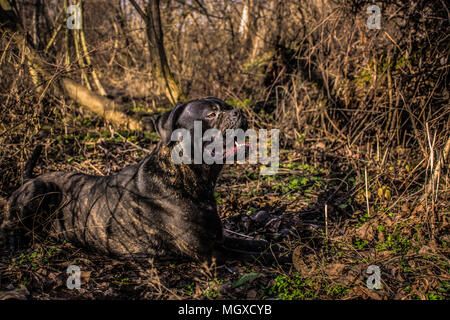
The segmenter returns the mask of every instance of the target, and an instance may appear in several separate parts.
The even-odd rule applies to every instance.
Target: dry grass
[[[232,8],[219,10],[220,2],[207,3],[206,10],[217,13],[207,19],[200,9],[184,7],[177,1],[170,4],[189,13],[180,16],[163,11],[167,27],[166,34],[170,63],[190,97],[215,95],[250,111],[253,127],[279,128],[282,134],[281,166],[278,175],[270,177],[259,176],[257,166],[234,166],[226,168],[217,190],[217,197],[225,229],[243,235],[278,242],[294,254],[294,263],[270,268],[254,264],[230,263],[225,266],[208,266],[190,263],[136,265],[90,254],[66,244],[56,243],[49,239],[11,257],[5,253],[0,256],[0,291],[23,284],[34,299],[69,298],[201,299],[268,298],[295,299],[448,299],[450,274],[449,253],[449,176],[445,150],[449,140],[448,46],[448,10],[441,1],[394,1],[382,5],[382,30],[368,30],[365,26],[367,1],[314,1],[298,5],[296,1],[284,1],[284,11],[270,6],[259,11],[264,18],[257,20],[254,35],[266,41],[246,47],[221,16],[236,22],[239,17]],[[22,56],[1,39],[0,126],[0,212],[10,193],[20,184],[24,164],[37,143],[44,145],[44,152],[35,172],[41,173],[53,170],[79,171],[95,174],[110,174],[146,155],[158,140],[157,134],[119,131],[48,90],[38,96]],[[92,56],[101,73],[106,88],[115,88],[117,95],[134,110],[156,111],[165,105],[156,90],[146,94],[139,82],[153,89],[148,73],[140,22],[133,20],[125,27],[115,20],[117,29],[111,39],[103,39],[100,31],[87,31],[88,42],[96,49]],[[71,264],[80,265],[84,279],[81,290],[70,291],[65,287],[66,267]],[[366,288],[367,268],[376,264],[381,270],[382,290],[370,290]],[[57,61],[60,56],[56,48],[51,51]],[[183,32],[179,32],[180,21],[185,21]],[[77,67],[72,69],[72,76],[79,76]]]

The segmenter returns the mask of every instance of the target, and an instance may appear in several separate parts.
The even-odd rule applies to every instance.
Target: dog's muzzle
[[[246,114],[243,110],[239,109],[235,109],[228,111],[225,115],[225,116],[221,126],[221,130],[224,132],[227,129],[239,129],[246,130],[248,127],[248,123]]]

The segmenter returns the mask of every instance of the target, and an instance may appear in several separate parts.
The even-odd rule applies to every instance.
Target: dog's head
[[[225,145],[227,129],[239,129],[246,130],[248,125],[246,116],[243,110],[234,108],[218,98],[208,97],[184,103],[177,104],[175,108],[159,116],[156,121],[156,128],[161,138],[162,143],[169,147],[177,142],[172,140],[172,133],[178,129],[185,129],[182,131],[190,133],[192,148],[195,143],[201,144],[202,152],[210,144],[214,141],[214,138],[207,141],[203,140],[199,141],[198,139],[203,139],[205,132],[209,129],[216,129],[222,134],[224,143],[223,148],[223,158],[236,154],[239,149],[246,146],[238,144]],[[194,126],[201,124],[201,136],[195,133]]]

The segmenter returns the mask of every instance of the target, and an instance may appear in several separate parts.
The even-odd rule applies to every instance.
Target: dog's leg
[[[258,252],[268,250],[270,247],[270,243],[264,240],[251,240],[243,239],[232,237],[225,236],[223,241],[223,245],[228,248],[232,249],[236,249],[240,250]]]
[[[237,260],[251,262],[260,262],[266,265],[269,265],[275,263],[284,263],[291,262],[291,258],[288,256],[281,256],[277,248],[271,246],[267,241],[261,240],[248,240],[230,237],[225,237],[222,243],[218,244],[215,249],[213,255],[219,263],[223,263],[228,260]]]

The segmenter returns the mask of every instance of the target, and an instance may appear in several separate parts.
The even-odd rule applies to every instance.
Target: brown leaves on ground
[[[366,240],[371,241],[374,239],[375,235],[376,226],[372,223],[366,223],[361,226],[362,227],[357,228],[355,233],[357,237],[363,240]]]
[[[369,217],[365,216],[365,199],[361,202],[351,195],[364,183],[356,184],[329,185],[333,181],[340,181],[347,177],[348,169],[330,169],[327,163],[321,163],[320,167],[299,165],[300,169],[280,168],[280,174],[269,179],[259,176],[257,168],[250,166],[232,166],[225,169],[217,188],[219,207],[225,229],[233,235],[268,240],[293,254],[293,263],[269,268],[254,264],[230,262],[223,266],[206,267],[192,262],[175,261],[168,264],[137,265],[87,253],[68,244],[44,243],[16,254],[13,261],[6,252],[0,253],[0,289],[2,298],[55,299],[259,299],[263,297],[278,298],[269,291],[276,277],[283,275],[290,277],[296,274],[313,283],[319,292],[318,297],[334,299],[426,299],[447,297],[444,290],[448,287],[448,248],[442,244],[448,243],[448,222],[445,215],[439,213],[433,226],[423,217],[433,217],[426,205],[409,200],[385,210],[393,202],[379,201],[380,211],[373,206]],[[68,162],[64,158],[78,155],[71,145],[58,146],[60,152],[48,140],[48,158],[44,155],[37,172],[45,172],[51,170],[81,171],[95,174],[99,172],[109,173],[136,161],[144,155],[134,146],[122,140],[101,142],[92,149],[85,148],[88,143],[77,139],[87,160],[78,159]],[[366,288],[367,268],[371,265],[378,265],[382,271],[383,289],[374,291]],[[81,266],[81,290],[67,290],[67,267],[73,264]],[[281,163],[299,162],[306,163],[312,159],[307,150],[303,153],[292,151],[282,154]],[[232,287],[243,275],[257,273],[258,277],[239,286]],[[324,203],[328,205],[327,236],[325,232]],[[66,155],[59,161],[49,160],[63,150]],[[148,140],[138,140],[133,144],[147,147]],[[438,213],[445,211],[441,203],[434,207]],[[15,291],[21,284],[29,291]],[[52,247],[56,248],[56,252],[46,257]],[[435,238],[430,237],[430,228],[434,228]],[[332,293],[334,289],[341,290],[339,294]],[[389,201],[397,200],[394,194]],[[33,252],[38,252],[37,257],[32,257]],[[106,156],[103,150],[109,150]]]

